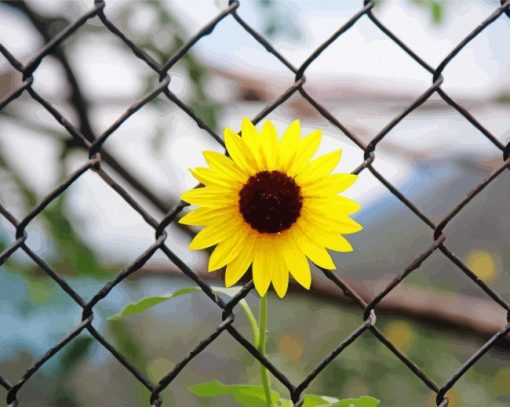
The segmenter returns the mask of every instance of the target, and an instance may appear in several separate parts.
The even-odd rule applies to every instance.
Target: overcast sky
[[[322,80],[332,77],[340,79],[361,77],[372,85],[392,87],[397,81],[402,88],[423,88],[431,83],[431,76],[412,60],[380,31],[367,17],[363,17],[354,26],[323,53],[310,67],[307,76],[313,80]],[[432,66],[437,66],[456,45],[497,7],[499,1],[468,0],[446,1],[444,21],[438,25],[433,23],[428,10],[415,6],[409,0],[385,1],[375,12],[383,23]],[[506,38],[510,38],[510,18],[502,16],[470,44],[445,70],[445,87],[465,95],[484,95],[502,88],[500,81],[504,82],[506,88],[510,87],[510,54]],[[272,42],[295,65],[302,63],[312,51],[361,8],[361,1],[300,0],[296,1],[275,1],[276,9],[297,25],[302,34],[300,38],[279,37]],[[227,18],[208,40],[198,44],[197,49],[201,55],[219,65],[232,69],[255,70],[260,69],[271,73],[287,71],[274,58],[239,28],[233,19]],[[210,19],[218,9],[213,2],[191,1],[170,3],[190,26],[196,29]],[[238,12],[245,20],[259,30],[264,26],[264,12],[256,1],[242,1]]]
[[[413,61],[364,16],[312,64],[307,72],[310,81],[325,81],[332,77],[341,80],[361,79],[363,85],[392,88],[397,82],[400,89],[423,89],[431,83],[431,76]],[[408,0],[385,0],[375,12],[380,19],[426,61],[435,66],[472,30],[498,6],[498,0],[446,0],[443,23],[433,24],[429,11],[414,5]],[[510,35],[510,18],[502,16],[471,43],[446,69],[444,88],[468,96],[488,95],[510,86],[510,54],[507,39]],[[301,32],[299,38],[280,36],[272,40],[277,49],[296,65],[300,64],[316,47],[361,8],[361,0],[297,0],[292,1],[276,0],[274,8],[282,17],[284,23],[291,21]],[[274,75],[287,74],[287,70],[248,35],[231,17],[227,17],[208,38],[195,45],[195,52],[212,64],[235,70],[263,72]],[[30,55],[40,46],[29,33],[28,24],[4,7],[0,7],[0,42],[22,59]],[[179,1],[173,0],[165,2],[175,13],[191,36],[225,7],[227,0],[197,0]],[[76,18],[93,4],[90,0],[76,0],[72,2],[64,0],[48,2],[39,0],[29,2],[45,13],[57,12],[63,6],[75,9]],[[242,0],[238,13],[258,30],[262,30],[267,15],[257,0]],[[126,0],[107,0],[106,13],[113,16],[125,4]],[[141,27],[149,25],[154,16],[142,13],[135,21]]]

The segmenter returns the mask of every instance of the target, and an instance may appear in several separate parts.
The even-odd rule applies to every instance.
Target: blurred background
[[[487,340],[506,324],[506,313],[441,252],[434,253],[379,305],[377,326],[440,386]],[[404,119],[377,146],[374,167],[432,220],[437,222],[502,163],[502,152],[456,111],[435,95]],[[154,230],[94,173],[89,171],[29,224],[27,244],[84,298],[89,299],[109,280],[153,243]],[[328,48],[307,70],[305,90],[366,144],[432,84],[432,75],[416,63],[365,16]],[[95,17],[64,42],[58,51],[46,56],[34,74],[34,89],[83,132],[97,136],[109,127],[130,105],[157,86],[158,76]],[[230,15],[170,69],[170,89],[220,136],[225,126],[238,130],[243,116],[252,118],[293,84],[295,75],[251,37]],[[116,287],[97,305],[94,327],[155,383],[221,322],[221,310],[201,293],[168,301],[141,315],[114,322],[106,320],[130,302],[194,285],[158,251],[142,269]],[[161,94],[131,117],[107,140],[102,151],[104,168],[160,221],[181,193],[195,184],[187,168],[203,165],[201,151],[223,149],[178,106]],[[25,93],[0,111],[0,204],[20,220],[50,191],[89,158],[87,153],[41,105]],[[50,348],[81,322],[81,308],[19,249],[0,269],[0,374],[13,383]],[[363,205],[355,217],[366,229],[350,238],[356,251],[335,256],[339,274],[367,299],[371,299],[433,242],[432,230],[367,171],[347,194]],[[362,313],[317,271],[311,292],[295,288],[284,301],[270,297],[268,358],[296,383],[362,322]],[[22,406],[146,406],[149,394],[111,354],[84,332],[40,369],[18,394]],[[487,28],[445,68],[443,89],[470,112],[505,145],[510,141],[510,85],[509,18],[503,15]],[[435,395],[369,332],[343,352],[310,386],[309,392],[343,398],[369,394],[381,400],[384,407],[435,406]],[[510,178],[506,170],[470,203],[446,228],[447,246],[484,282],[510,301],[510,224],[506,216],[510,199]],[[459,42],[499,6],[498,0],[380,0],[373,13],[431,66],[436,67]],[[361,1],[242,1],[237,13],[266,38],[295,66],[299,66],[316,48],[362,7]],[[165,63],[177,49],[227,6],[226,0],[108,1],[104,12],[112,22],[159,63]],[[92,0],[0,2],[0,43],[25,64],[52,38],[93,6]],[[249,353],[229,336],[224,334],[185,368],[163,395],[168,405],[188,406],[219,405],[189,394],[187,386],[209,380],[258,384],[258,365]],[[508,406],[510,402],[510,341],[502,340],[449,391],[450,406]],[[268,116],[281,131],[297,117],[306,133],[320,127],[325,135],[320,152],[342,147],[344,154],[337,171],[350,172],[363,162],[363,152],[297,93]],[[167,243],[193,270],[221,286],[221,273],[206,275],[207,254],[186,249],[194,231],[171,225]],[[21,85],[21,75],[0,55],[0,100]],[[0,215],[0,252],[15,241],[13,226]],[[249,326],[240,315],[234,324],[249,337]],[[251,293],[247,301],[255,307],[258,299]],[[6,391],[0,386],[0,399],[5,400]]]

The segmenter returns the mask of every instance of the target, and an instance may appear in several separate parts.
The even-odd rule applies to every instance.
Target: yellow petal
[[[232,130],[226,127],[224,134],[224,138],[227,149],[234,163],[238,165],[242,170],[250,175],[254,174],[257,170],[256,162],[249,148],[241,137]]]
[[[222,224],[226,223],[232,219],[232,217],[236,215],[235,207],[227,208],[207,208],[203,207],[194,210],[188,213],[179,220],[179,223],[187,225],[202,226],[214,224]]]
[[[228,189],[216,186],[205,186],[207,187],[196,188],[185,192],[179,197],[184,201],[194,205],[212,208],[226,207],[230,206],[237,205],[238,199],[237,195]]]
[[[278,256],[273,256],[273,263],[274,261],[272,276],[272,283],[275,290],[277,294],[280,298],[284,297],[287,291],[289,282],[289,273],[287,268],[282,258]]]
[[[316,226],[309,223],[304,220],[300,220],[300,226],[307,236],[313,236],[314,240],[318,244],[327,248],[333,250],[340,252],[349,252],[353,251],[351,244],[339,233],[337,233],[330,231],[319,230]]]
[[[252,270],[253,268],[253,279],[255,287],[260,296],[263,297],[267,291],[272,278],[273,266],[273,257],[271,254],[271,250],[264,238],[259,238],[256,244],[255,249]]]
[[[316,181],[321,181],[335,169],[339,162],[342,154],[341,150],[337,150],[319,157],[310,162],[308,166],[304,168],[303,172],[297,175],[296,179],[300,185],[304,185]]]
[[[218,244],[209,258],[208,269],[210,271],[218,270],[226,265],[238,256],[243,248],[244,248],[244,244],[247,238],[248,232],[244,233],[240,228],[235,235],[230,237],[226,239],[222,242]]]
[[[352,252],[353,248],[349,241],[339,234],[328,234],[324,236],[324,245],[328,248],[335,251],[340,252]]]
[[[274,126],[271,121],[267,119],[264,124],[262,129],[261,138],[261,147],[264,163],[265,169],[271,171],[276,169],[277,154],[278,144],[278,135],[276,130]]]
[[[322,133],[319,129],[307,135],[301,142],[295,155],[292,160],[288,169],[288,175],[292,177],[301,172],[303,168],[307,166],[310,160],[316,152],[318,148],[322,137]]]
[[[242,127],[241,132],[242,138],[248,147],[251,153],[257,167],[257,171],[263,169],[263,160],[261,152],[260,141],[260,136],[256,128],[253,124],[249,119],[245,117],[242,121]]]
[[[325,214],[321,214],[307,208],[302,208],[300,216],[302,220],[318,228],[330,233],[333,232],[337,232],[343,234],[349,234],[358,232],[363,229],[362,225],[351,219],[346,216],[342,216],[334,213]]]
[[[311,273],[308,261],[302,251],[297,246],[291,236],[288,236],[285,243],[281,245],[283,259],[288,269],[295,280],[302,286],[307,289],[309,289],[311,284]]]
[[[287,171],[296,153],[300,143],[300,124],[299,120],[295,120],[287,129],[284,133],[280,142],[278,156],[278,169],[285,172]]]
[[[355,213],[361,209],[361,205],[354,201],[348,198],[340,196],[333,197],[329,197],[309,198],[304,199],[303,205],[306,209],[310,209],[319,213],[324,216],[332,214],[343,215],[349,215]]]
[[[246,272],[253,260],[254,239],[250,237],[247,241],[243,251],[233,260],[229,263],[227,265],[225,277],[225,283],[226,287],[230,287],[238,282]]]
[[[293,233],[296,239],[296,242],[300,248],[310,260],[318,266],[328,270],[332,270],[337,269],[331,257],[327,251],[324,246],[322,246],[311,240],[307,236],[302,230],[299,226],[299,224],[296,224]]]
[[[223,241],[228,237],[235,233],[235,230],[241,226],[239,222],[233,221],[223,225],[216,225],[208,226],[203,229],[195,235],[188,247],[192,250],[197,250],[204,249],[219,243]]]
[[[216,170],[225,177],[245,183],[244,182],[248,177],[232,160],[232,159],[224,155],[217,152],[211,151],[204,151],[203,154],[206,161],[210,167]]]
[[[229,189],[235,189],[239,190],[242,186],[240,182],[222,177],[221,173],[211,168],[200,168],[189,169],[192,174],[201,184],[206,185],[213,185],[223,187]]]
[[[301,189],[303,197],[319,197],[335,195],[347,189],[356,181],[358,176],[354,174],[332,174],[319,181],[301,185]]]

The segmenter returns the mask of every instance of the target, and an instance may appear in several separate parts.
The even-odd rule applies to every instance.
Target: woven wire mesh
[[[303,404],[303,392],[331,362],[362,335],[373,335],[386,347],[415,375],[436,394],[436,405],[443,407],[448,405],[446,394],[467,371],[502,337],[510,332],[510,323],[502,327],[461,366],[445,383],[437,384],[426,373],[395,346],[376,326],[377,305],[398,285],[436,251],[440,252],[509,314],[509,304],[451,252],[445,242],[444,229],[463,208],[510,166],[510,143],[504,145],[464,107],[460,105],[442,89],[443,79],[442,73],[450,62],[476,37],[499,18],[510,18],[510,0],[501,0],[501,5],[471,32],[434,68],[424,61],[382,23],[373,12],[375,1],[365,0],[358,11],[321,45],[298,68],[289,62],[268,41],[241,18],[237,11],[241,4],[236,0],[229,2],[228,6],[179,49],[164,65],[158,63],[124,34],[107,16],[104,1],[96,0],[91,9],[49,41],[28,63],[22,64],[0,43],[0,51],[12,66],[22,77],[23,83],[0,102],[0,110],[25,93],[45,108],[89,154],[89,160],[43,198],[23,219],[17,219],[0,204],[0,212],[15,228],[15,241],[0,254],[0,266],[17,251],[22,251],[65,291],[82,310],[82,322],[24,373],[17,383],[10,383],[0,375],[0,383],[7,391],[7,405],[18,405],[17,394],[38,370],[83,331],[87,331],[123,365],[151,394],[148,404],[159,407],[164,402],[160,396],[192,359],[222,335],[230,335],[273,374],[275,378],[286,388],[295,407]],[[175,254],[166,242],[167,234],[166,229],[187,205],[181,202],[168,212],[159,223],[133,196],[110,176],[102,167],[102,145],[133,114],[159,95],[163,95],[185,112],[218,143],[224,146],[222,139],[188,106],[167,88],[171,79],[169,71],[198,42],[211,33],[226,18],[232,18],[256,41],[277,58],[294,76],[294,84],[267,106],[252,121],[256,124],[296,93],[301,94],[318,113],[339,130],[364,152],[364,160],[352,173],[369,171],[397,198],[431,229],[432,243],[402,272],[368,303],[338,275],[323,269],[323,274],[358,305],[363,318],[361,325],[339,344],[299,383],[292,383],[285,374],[255,348],[234,326],[236,305],[253,290],[253,282],[246,284],[238,294],[228,302],[221,299],[203,279]],[[94,308],[115,286],[140,269],[158,251],[162,253],[202,290],[213,303],[222,310],[222,322],[170,371],[157,383],[153,383],[93,327]],[[87,302],[38,255],[27,244],[27,227],[46,207],[84,174],[91,171],[97,174],[155,230],[154,242]],[[502,158],[498,168],[454,207],[438,222],[434,222],[423,213],[379,172],[373,166],[377,146],[399,122],[425,102],[435,93],[457,111],[499,150]],[[365,16],[431,76],[432,85],[393,119],[367,144],[347,128],[329,111],[307,92],[305,74],[309,66],[333,43]],[[33,75],[42,61],[91,19],[99,19],[104,26],[128,46],[136,56],[158,75],[159,82],[155,89],[133,104],[105,131],[97,137],[73,125],[48,101],[33,89]]]

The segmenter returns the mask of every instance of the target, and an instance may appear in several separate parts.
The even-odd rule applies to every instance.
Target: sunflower
[[[187,191],[180,196],[182,200],[198,207],[181,218],[179,222],[186,225],[205,226],[191,241],[189,248],[195,250],[203,249],[216,245],[209,259],[208,269],[213,272],[226,266],[225,283],[227,287],[236,284],[252,265],[253,284],[261,297],[265,295],[271,283],[280,298],[287,293],[289,274],[302,286],[309,289],[311,284],[311,272],[308,260],[323,269],[334,270],[335,265],[327,249],[342,252],[349,252],[353,250],[351,245],[342,235],[358,232],[363,228],[348,216],[360,209],[359,204],[352,200],[338,195],[355,182],[357,175],[339,173],[331,174],[341,159],[341,149],[313,159],[321,140],[321,131],[317,130],[302,138],[298,119],[291,124],[280,139],[273,124],[268,119],[259,132],[250,120],[245,118],[242,123],[241,136],[229,128],[225,129],[224,138],[229,157],[213,151],[202,152],[209,167],[190,169],[191,173],[203,186]]]

